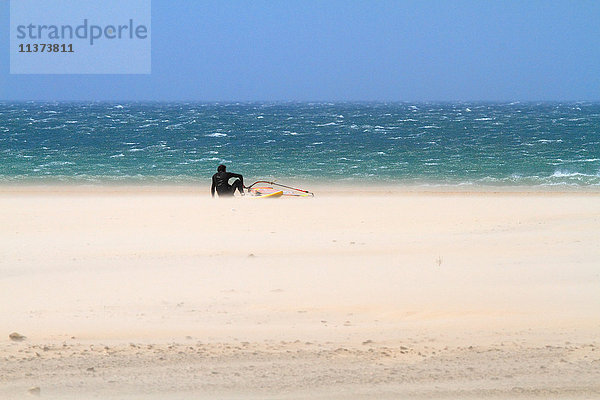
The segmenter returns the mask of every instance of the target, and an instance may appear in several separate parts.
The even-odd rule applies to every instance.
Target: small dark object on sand
[[[14,341],[22,341],[26,338],[25,336],[20,334],[16,332],[12,332],[14,333],[9,334],[9,338]]]

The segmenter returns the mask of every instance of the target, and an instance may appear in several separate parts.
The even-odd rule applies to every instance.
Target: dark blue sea
[[[578,187],[600,185],[600,103],[221,103],[32,103],[0,103],[0,183],[29,183],[62,182],[85,183],[134,182],[194,183],[207,180],[221,162],[250,180],[264,178],[328,181],[339,180],[345,183],[392,183],[416,185],[567,186]]]

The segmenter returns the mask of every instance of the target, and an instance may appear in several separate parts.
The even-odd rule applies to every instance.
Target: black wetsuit
[[[236,189],[243,195],[243,188],[244,188],[242,175],[224,171],[222,172],[218,172],[212,176],[212,180],[211,193],[214,198],[215,189],[220,196],[233,196]],[[232,178],[238,178],[230,186],[229,181]]]

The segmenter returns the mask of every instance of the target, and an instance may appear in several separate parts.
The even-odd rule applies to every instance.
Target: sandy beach
[[[123,399],[256,398],[264,399],[521,398],[600,399],[600,192],[558,192],[473,190],[441,191],[404,188],[314,188],[315,198],[258,199],[254,198],[211,199],[206,187],[62,186],[7,186],[0,187],[0,399],[21,399],[37,394],[46,399],[118,398]],[[13,331],[25,336],[21,341],[8,338]]]

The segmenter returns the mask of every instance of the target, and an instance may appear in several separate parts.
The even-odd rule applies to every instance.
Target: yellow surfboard
[[[278,191],[276,192],[275,192],[263,195],[258,196],[258,198],[278,198],[282,196],[283,196],[283,191]]]

